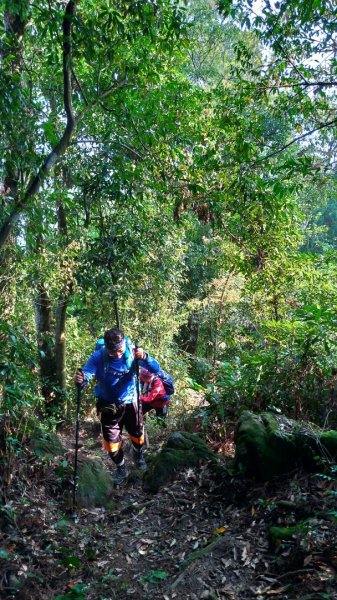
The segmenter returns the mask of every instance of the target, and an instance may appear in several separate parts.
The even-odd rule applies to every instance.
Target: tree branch
[[[293,83],[289,83],[273,85],[267,85],[266,84],[265,89],[273,89],[288,88],[305,87],[303,88],[310,87],[333,87],[337,86],[337,81],[305,81],[307,82],[302,81],[302,82]]]
[[[73,68],[72,69],[72,74],[75,81],[81,94],[84,101],[87,106],[89,104],[83,89],[79,81]]]
[[[87,144],[99,146],[101,145],[106,146],[116,146],[120,148],[128,155],[133,159],[142,160],[144,159],[144,156],[142,155],[135,149],[123,142],[116,140],[117,141],[109,140],[98,140],[88,138],[90,139],[79,139],[73,142],[72,141],[72,145]]]
[[[17,223],[22,211],[27,205],[29,201],[39,190],[43,181],[56,163],[64,153],[69,145],[75,127],[76,121],[73,113],[72,100],[71,71],[72,65],[72,29],[77,0],[70,0],[66,7],[63,20],[63,95],[64,107],[67,119],[66,126],[62,136],[54,148],[47,157],[37,173],[30,182],[22,198],[17,198],[14,207],[4,222],[0,229],[0,250],[3,248],[12,230],[13,226]]]
[[[337,126],[337,118],[320,125],[301,135],[294,138],[294,139],[277,150],[254,162],[253,165],[258,164],[282,152],[289,147],[294,144],[303,139],[304,139],[317,131],[330,127],[336,124]]]
[[[91,108],[99,103],[113,92],[129,84],[127,79],[116,81],[110,86],[99,94],[92,102],[87,102],[85,107],[75,116],[73,111],[72,98],[72,33],[74,17],[78,0],[69,0],[65,9],[62,28],[63,32],[63,102],[67,120],[63,134],[58,142],[46,158],[37,173],[31,180],[26,190],[21,198],[16,194],[13,207],[10,213],[1,224],[0,231],[0,251],[4,246],[14,226],[18,221],[23,210],[25,210],[31,198],[38,193],[42,183],[55,165],[60,159],[69,146],[76,126],[82,118]]]
[[[307,81],[303,74],[301,72],[291,59],[286,51],[283,47],[280,42],[277,41],[276,43],[279,47],[281,51],[287,59],[294,69],[296,73],[297,73],[304,83],[307,83]]]
[[[85,106],[79,113],[76,119],[76,122],[79,122],[82,118],[90,109],[103,100],[112,93],[121,88],[129,84],[127,79],[124,79],[119,82],[117,82],[110,86],[105,90],[100,93],[96,98]]]

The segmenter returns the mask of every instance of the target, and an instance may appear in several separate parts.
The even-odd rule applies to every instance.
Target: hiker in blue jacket
[[[85,386],[94,375],[97,381],[95,389],[95,396],[97,400],[97,408],[100,415],[103,438],[103,446],[117,467],[114,477],[115,484],[121,484],[128,474],[125,463],[122,445],[122,431],[124,426],[127,431],[132,443],[135,463],[138,468],[147,468],[143,454],[144,434],[142,410],[137,401],[136,363],[135,358],[139,360],[139,365],[156,374],[160,369],[159,364],[140,347],[132,348],[130,341],[119,328],[115,327],[104,332],[104,346],[94,351],[84,366],[75,373],[74,383]]]

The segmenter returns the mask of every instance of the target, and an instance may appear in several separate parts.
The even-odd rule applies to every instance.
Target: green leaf
[[[58,595],[53,598],[53,600],[72,600],[70,599],[79,600],[85,600],[85,594],[88,590],[88,588],[85,584],[79,583],[74,586],[69,589],[69,590],[66,594]]]
[[[169,576],[169,575],[166,571],[158,570],[151,570],[146,574],[140,577],[140,578],[143,583],[148,582],[146,583],[158,584],[162,581],[166,580]]]
[[[60,563],[67,567],[74,568],[80,568],[81,564],[81,562],[79,558],[74,556],[68,556],[59,560]]]

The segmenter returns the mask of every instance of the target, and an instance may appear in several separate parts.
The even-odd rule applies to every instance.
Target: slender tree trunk
[[[55,359],[56,377],[57,383],[60,393],[56,400],[56,404],[61,404],[66,388],[66,354],[65,350],[66,332],[65,334],[66,324],[67,308],[69,299],[72,293],[73,287],[72,279],[69,279],[65,284],[59,296],[56,312],[55,335]],[[67,222],[67,216],[64,204],[60,201],[58,208],[58,230],[60,241],[60,245],[64,250],[69,242]],[[70,183],[67,171],[65,167],[62,170],[62,175],[64,186],[66,189]]]
[[[53,399],[52,403],[55,408],[61,408],[64,400],[64,394],[66,390],[66,322],[68,302],[73,290],[73,283],[72,278],[68,278],[64,285],[62,290],[58,297],[58,301],[55,313],[55,338],[54,343],[55,379],[55,383],[57,387],[57,392],[53,395]],[[65,250],[69,241],[68,236],[67,217],[65,208],[62,202],[60,202],[57,210],[58,226],[58,231],[60,242],[60,247]],[[62,175],[65,189],[69,186],[68,174],[65,168],[62,168]],[[65,277],[70,277],[66,273]]]
[[[228,284],[231,277],[234,271],[231,271],[226,278],[224,283],[219,305],[218,314],[215,323],[214,339],[213,352],[213,366],[214,368],[216,363],[218,352],[218,332],[221,330],[223,313],[224,309],[225,302],[224,302]]]
[[[116,284],[115,273],[114,275],[113,264],[113,260],[111,257],[108,261],[107,268],[110,274],[111,280],[111,301],[113,305],[116,325],[117,329],[121,327],[120,321],[120,317],[118,303],[118,299],[117,294],[115,288]]]
[[[65,365],[65,342],[66,338],[65,331],[68,298],[63,300],[59,300],[56,312],[55,339],[55,363],[56,379],[58,387],[61,391],[61,395],[65,392],[66,388]]]
[[[60,392],[60,396],[57,400],[61,404],[66,388],[66,353],[65,349],[66,333],[65,334],[66,324],[67,309],[69,298],[72,294],[73,284],[71,278],[65,285],[60,295],[56,311],[55,340],[56,379]],[[61,247],[65,248],[69,242],[66,209],[61,201],[58,207],[58,231],[61,243]],[[62,175],[65,189],[72,183],[69,180],[68,173],[65,167],[62,170]]]
[[[42,393],[47,405],[53,401],[56,377],[55,360],[54,343],[52,331],[52,311],[51,302],[47,292],[41,284],[39,295],[34,299],[35,320],[37,335],[37,340],[39,355],[39,359],[41,386]]]
[[[119,315],[118,304],[117,300],[114,300],[113,305],[114,303],[114,307],[115,315],[116,325],[119,330],[120,327],[120,320]]]

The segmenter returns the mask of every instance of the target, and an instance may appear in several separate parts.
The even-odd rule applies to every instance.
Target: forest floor
[[[65,599],[105,600],[134,598],[141,599],[185,600],[214,599],[294,600],[337,599],[336,573],[337,569],[337,481],[332,475],[310,475],[297,471],[264,484],[229,475],[226,481],[215,481],[208,465],[181,470],[171,482],[154,494],[144,491],[139,473],[132,472],[131,457],[126,456],[132,474],[127,482],[113,491],[111,509],[94,508],[78,510],[79,520],[75,523],[69,516],[69,491],[60,488],[56,465],[60,465],[60,457],[37,457],[28,454],[16,464],[16,472],[1,515],[2,533],[0,548],[0,597],[4,599],[36,600]],[[100,455],[112,474],[114,466],[99,447],[99,433],[90,421],[82,423],[80,457]],[[157,451],[171,432],[154,426],[147,455]],[[224,465],[233,453],[233,441],[229,430],[226,439],[215,446]],[[74,431],[64,431],[62,437],[70,464],[74,454]],[[271,539],[270,526],[295,527],[284,541],[280,532]]]

